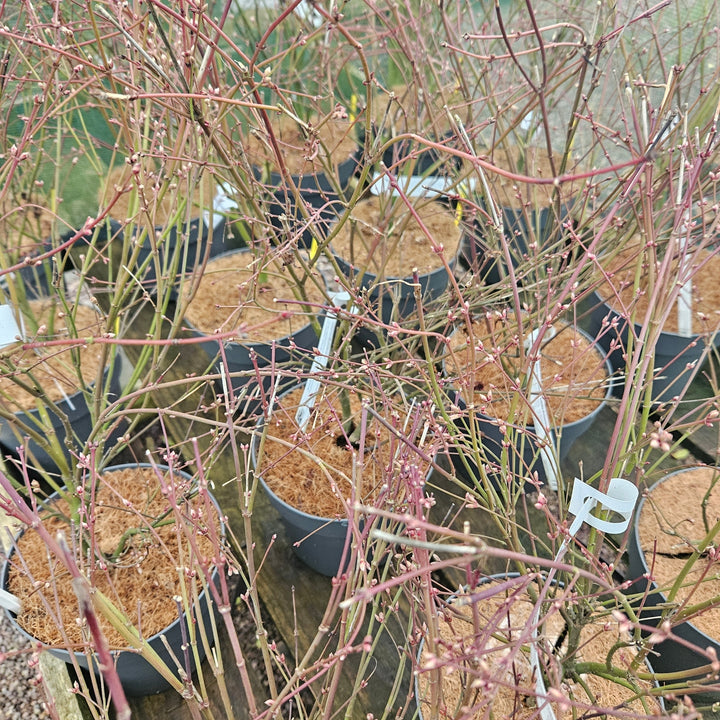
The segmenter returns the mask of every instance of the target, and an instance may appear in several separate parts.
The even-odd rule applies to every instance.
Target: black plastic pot
[[[349,525],[347,519],[328,519],[306,513],[286,503],[271,490],[260,475],[260,482],[271,504],[278,513],[282,521],[290,544],[297,557],[309,567],[322,575],[332,577],[340,571],[346,541],[348,546],[348,558],[351,540],[348,536]]]
[[[268,393],[274,384],[274,380],[268,373],[262,376],[262,388],[253,389],[247,387],[258,383],[254,373],[256,367],[260,369],[279,366],[286,366],[290,363],[305,366],[312,361],[311,349],[317,344],[318,335],[312,322],[308,322],[295,332],[271,342],[224,342],[225,370],[232,375],[230,382],[233,392],[237,393],[246,388],[253,397],[245,406],[245,414],[249,415],[258,410],[262,403],[258,393]],[[204,337],[208,339],[199,345],[210,360],[217,359],[213,370],[220,373],[220,342],[194,328],[188,322],[190,334],[195,337]],[[248,254],[250,250],[234,250],[221,256]]]
[[[481,439],[482,451],[489,465],[490,477],[498,477],[503,453],[507,454],[507,467],[514,477],[528,477],[531,473],[536,472],[541,483],[546,483],[547,479],[534,426],[514,427],[511,421],[493,418],[476,411],[474,417],[475,436]],[[575,441],[588,431],[612,394],[612,387],[608,384],[603,401],[589,415],[564,425],[560,429],[550,428],[553,445],[557,450],[557,459],[561,464]],[[456,449],[449,455],[458,476],[472,483],[482,476],[470,452],[466,456],[467,466]],[[458,392],[453,400],[464,414],[457,423],[466,435],[471,436],[466,402]],[[537,488],[528,480],[524,485],[524,491],[529,492]],[[515,448],[508,447],[510,432],[515,434]],[[604,364],[609,378],[611,374],[611,366],[606,357]],[[578,328],[578,330],[590,343],[594,342],[588,334]],[[503,434],[501,427],[507,428]]]
[[[629,576],[634,582],[627,592],[636,598],[643,597],[642,604],[638,609],[641,622],[647,626],[657,627],[663,618],[663,608],[667,608],[667,598],[658,588],[657,584],[651,579],[652,573],[647,563],[640,541],[639,520],[648,496],[658,486],[670,478],[673,478],[698,468],[690,467],[673,472],[661,479],[650,488],[648,492],[643,494],[635,512],[635,517],[628,539],[627,551],[629,571]],[[707,656],[698,651],[712,648],[720,659],[720,641],[707,635],[690,622],[673,625],[672,633],[685,642],[679,642],[672,638],[667,639],[653,646],[652,663],[657,672],[664,673],[693,670],[709,663]],[[688,502],[700,503],[703,498],[688,498]],[[696,679],[703,677],[707,674],[698,672]]]
[[[296,556],[310,568],[325,576],[335,576],[340,569],[346,541],[349,547],[348,529],[349,525],[347,519],[325,518],[306,513],[285,502],[271,490],[260,474],[258,478],[271,504],[278,513],[285,529],[289,543]],[[257,423],[257,430],[252,439],[250,449],[250,457],[253,469],[257,468],[257,446],[264,423],[264,419],[260,418]],[[282,394],[286,395],[296,388],[289,388]]]
[[[170,269],[175,252],[182,252],[177,267],[177,275],[190,271],[204,258],[209,243],[209,257],[214,257],[226,251],[225,238],[226,221],[222,221],[210,231],[204,220],[200,218],[195,218],[180,229],[176,226],[172,226],[167,233],[167,237],[159,241],[157,250],[160,267]],[[141,278],[144,288],[152,294],[157,291],[157,275],[155,262],[151,260]],[[154,253],[151,241],[147,236],[144,240],[137,259],[137,267],[141,267]],[[160,238],[166,229],[158,226],[156,233]],[[119,235],[117,242],[123,242]]]
[[[653,404],[671,401],[674,396],[681,395],[692,373],[697,372],[706,353],[706,345],[709,339],[699,333],[686,338],[674,332],[662,332],[655,347],[654,372],[652,387],[652,398]],[[613,385],[615,394],[620,397],[623,393],[626,364],[624,349],[628,347],[629,337],[629,325],[628,320],[605,303],[596,292],[591,292],[588,301],[592,306],[589,331],[596,337],[599,345],[606,351],[616,380]],[[720,347],[720,335],[715,335],[712,341],[714,347]],[[633,328],[637,337],[641,333],[642,325],[635,323]]]
[[[501,207],[504,235],[509,247],[513,267],[516,271],[521,265],[530,266],[530,261],[536,258],[541,249],[530,247],[535,243],[541,248],[549,244],[557,249],[554,252],[554,264],[565,267],[568,261],[558,256],[563,251],[569,252],[574,242],[563,226],[571,219],[571,204],[562,204],[560,208],[560,218],[557,217],[555,208],[549,206],[524,210],[506,206]],[[473,222],[471,232],[466,233],[461,255],[462,264],[475,272],[486,284],[498,284],[508,277],[508,267],[506,259],[485,218],[478,218]],[[524,280],[520,277],[517,282],[522,285]]]
[[[60,412],[66,416],[80,445],[77,449],[82,450],[93,429],[91,414],[82,390],[69,396],[69,400],[61,399],[56,404]],[[70,452],[65,445],[67,441],[64,424],[58,414],[48,411],[53,426],[49,429],[42,420],[38,410],[34,409],[30,411],[16,413],[17,420],[45,433],[56,434],[61,446],[65,448],[66,457],[70,458]],[[59,472],[58,466],[47,452],[35,440],[29,439],[27,443],[28,450],[32,453],[38,465],[49,472]],[[0,419],[0,444],[11,450],[23,444],[23,440],[16,435],[11,422]],[[115,362],[110,384],[110,391],[106,397],[110,400],[119,396],[121,364],[119,357]]]
[[[346,544],[348,548],[348,559],[351,540],[348,536],[349,524],[347,519],[326,518],[304,512],[285,502],[272,491],[260,474],[258,478],[271,504],[278,513],[285,529],[290,546],[299,559],[316,572],[326,576],[334,576],[342,569],[342,561]],[[251,441],[250,456],[253,469],[257,468],[257,447],[264,423],[261,417]],[[292,392],[296,387],[287,389],[286,394]],[[427,474],[432,473],[432,466]]]
[[[15,413],[18,422],[39,430],[44,434],[56,436],[69,462],[70,452],[66,445],[68,441],[62,416],[67,417],[77,442],[74,450],[82,450],[93,429],[91,414],[83,391],[79,390],[66,398],[56,401],[57,413],[47,410],[51,423],[51,427],[42,421],[42,413],[36,409]],[[19,276],[25,296],[29,300],[41,300],[50,296],[53,283],[53,267],[51,261],[45,261],[38,265],[29,265],[19,270]],[[23,437],[15,432],[13,422],[0,418],[0,443],[12,456],[17,454],[15,448],[23,444]],[[125,356],[122,351],[118,351],[114,362],[107,393],[105,397],[110,402],[118,397],[121,389],[121,375]],[[29,438],[27,446],[34,456],[40,468],[52,473],[60,472],[57,464],[41,446]],[[120,225],[111,221],[108,225],[101,226],[99,232],[117,232],[121,230]],[[67,240],[74,235],[75,231],[69,231],[62,237]],[[106,370],[102,382],[106,384],[109,370]]]
[[[51,423],[51,428],[45,423],[39,410],[20,411],[15,413],[17,421],[48,435],[55,434],[70,463],[71,451],[67,446],[68,440],[62,416],[66,417],[73,431],[73,437],[70,443],[76,451],[83,451],[85,443],[91,435],[93,428],[92,416],[83,391],[79,390],[65,399],[58,400],[56,404],[58,412],[54,412],[49,408],[45,408]],[[11,421],[0,418],[0,445],[4,446],[11,454],[17,455],[16,448],[23,445],[24,441],[17,426]],[[34,456],[36,465],[50,473],[60,473],[60,468],[47,451],[33,439],[27,438],[27,449]],[[114,362],[108,392],[105,396],[109,403],[119,396],[121,388],[121,378],[123,355],[118,354]],[[103,382],[107,382],[109,370],[105,370]],[[94,391],[94,384],[89,391]]]
[[[415,314],[417,307],[417,299],[415,293],[415,283],[411,274],[405,277],[386,276],[382,277],[355,265],[334,253],[335,259],[346,280],[346,285],[351,288],[357,288],[367,292],[369,301],[379,321],[385,325],[395,322],[401,325]],[[440,298],[447,288],[449,281],[448,271],[443,265],[431,271],[418,275],[418,281],[422,303],[425,308]],[[378,346],[378,336],[385,337],[385,330],[374,330],[368,325],[359,329],[356,334],[360,342]],[[448,264],[451,270],[455,266],[457,255]],[[457,246],[462,246],[462,237]]]
[[[130,696],[144,696],[158,693],[168,689],[172,686],[138,653],[131,651],[114,651],[117,672],[124,690]],[[178,619],[160,632],[147,639],[153,649],[177,677],[176,663],[166,646],[167,641],[175,657],[181,660],[185,656],[183,650],[183,632],[187,633],[188,617]],[[49,647],[48,652],[69,664],[73,663],[72,656],[80,667],[101,674],[94,657],[81,652],[70,652],[64,649]],[[211,615],[214,611],[213,602],[204,589],[199,596],[192,613],[200,618],[204,627],[210,627]],[[13,626],[35,646],[39,641],[19,626],[13,613],[5,609],[6,616]],[[6,588],[12,559],[14,553],[14,549],[8,553],[8,557],[2,568],[1,587]],[[146,463],[115,465],[106,469],[104,473],[133,467],[153,467]],[[202,643],[198,643],[197,650],[201,661],[205,656],[205,651]],[[214,497],[210,496],[217,510],[218,518],[222,519],[222,513]],[[217,585],[219,575],[215,569],[211,581]],[[187,473],[177,470],[173,472],[191,478]],[[196,670],[191,652],[192,671]],[[169,469],[162,465],[157,467],[162,470]],[[222,533],[225,537],[225,528],[222,524]],[[57,499],[57,495],[53,495],[49,500]],[[193,618],[190,622],[201,622]]]
[[[458,192],[458,185],[463,162],[456,156],[449,153],[444,154],[434,148],[426,146],[411,140],[403,139],[387,148],[382,157],[382,165],[376,166],[373,178],[372,192],[376,194],[385,194],[394,192],[389,183],[387,174],[394,176],[399,186],[408,197],[434,197],[443,202]],[[440,142],[448,140],[446,135]]]
[[[391,277],[379,281],[377,275],[358,269],[336,255],[337,263],[351,286],[357,286],[361,289],[369,291],[369,298],[377,310],[379,319],[384,323],[400,322],[413,314],[417,307],[412,276],[401,278]],[[437,300],[447,288],[449,277],[445,267],[441,267],[419,276],[420,293],[424,304]],[[454,259],[450,264],[451,268],[454,264]]]
[[[333,184],[324,172],[304,175],[292,175],[292,180],[299,193],[300,199],[306,204],[309,215],[315,215],[315,220],[308,221],[298,206],[295,194],[285,183],[281,174],[277,172],[270,172],[268,177],[260,168],[252,168],[257,180],[265,183],[272,189],[272,198],[268,210],[271,223],[275,228],[298,238],[298,247],[306,249],[311,247],[313,239],[320,239],[325,236],[329,227],[345,208],[345,198],[338,194],[337,187],[343,193],[348,187],[351,179],[357,170],[359,161],[359,152],[337,165],[337,185]]]

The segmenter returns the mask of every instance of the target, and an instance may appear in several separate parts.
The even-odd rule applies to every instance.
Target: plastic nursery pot
[[[400,200],[393,201],[387,196],[372,196],[358,203],[351,216],[337,234],[332,246],[333,253],[348,285],[368,291],[369,300],[382,323],[405,322],[418,310],[412,270],[417,267],[421,298],[424,306],[438,299],[446,289],[449,279],[446,267],[432,250],[432,244],[425,233]],[[446,254],[452,257],[448,264],[452,270],[463,232],[453,213],[442,202],[421,200],[415,210],[434,240],[444,245]]]
[[[260,146],[256,136],[251,136],[248,151],[255,179],[273,190],[268,210],[270,220],[274,227],[297,239],[298,248],[310,248],[315,237],[325,235],[329,226],[345,207],[344,192],[348,187],[359,166],[360,149],[352,132],[352,125],[338,120],[330,120],[318,129],[320,143],[308,139],[295,122],[282,122],[274,130],[280,151],[294,185],[298,191],[297,197],[276,168],[275,160],[267,145]],[[310,218],[306,218],[299,206],[299,202],[305,203]],[[329,162],[332,167],[334,178],[329,177],[326,171]],[[315,159],[310,159],[315,152]]]
[[[206,337],[207,341],[200,344],[209,359],[216,358],[215,373],[220,371],[220,342],[211,338],[213,332],[238,329],[238,340],[226,341],[223,345],[227,372],[231,374],[230,383],[235,394],[246,388],[253,399],[244,407],[247,415],[260,407],[259,392],[267,393],[275,381],[268,369],[309,364],[312,359],[311,350],[319,341],[312,315],[320,315],[318,308],[326,303],[324,295],[310,279],[306,283],[309,304],[306,308],[296,302],[290,283],[277,267],[272,266],[258,273],[254,268],[256,256],[248,248],[222,254],[207,264],[197,292],[186,312],[185,321],[190,333],[196,337]],[[269,371],[262,375],[262,387],[254,388],[257,381],[256,368]],[[285,309],[290,313],[289,317],[276,321],[278,314]],[[250,328],[243,339],[240,329],[241,324],[247,324]],[[318,276],[319,282],[324,286],[324,280]]]
[[[263,431],[264,419],[258,421],[250,448],[252,465],[271,504],[279,514],[294,554],[310,568],[325,576],[334,576],[343,569],[342,561],[346,543],[349,551],[351,538],[348,538],[349,526],[348,520],[340,515],[346,512],[338,507],[334,517],[329,513],[322,515],[302,510],[283,499],[271,488],[262,469],[257,469],[257,458],[259,438]],[[344,461],[338,459],[345,436],[337,424],[337,416],[333,415],[332,420],[326,424],[321,421],[321,428],[308,424],[308,428],[313,427],[318,443],[312,446],[312,450],[320,458],[317,467],[303,475],[291,478],[286,476],[295,471],[301,459],[301,450],[282,447],[284,465],[275,471],[276,475],[282,472],[283,482],[298,483],[297,487],[308,487],[308,492],[300,495],[304,500],[309,495],[311,486],[317,482],[328,496],[323,501],[334,496],[322,468],[332,469]],[[303,388],[302,384],[285,392],[274,411],[273,417],[277,417],[280,407],[294,394],[291,406],[287,412],[293,416],[289,423],[295,427],[294,416]],[[379,473],[382,462],[366,461],[365,474],[370,474],[374,468]],[[377,448],[378,439],[373,440],[368,437],[366,445],[367,456]],[[347,477],[351,475],[352,458],[350,452],[342,451],[346,457]],[[268,454],[268,447],[272,440],[270,431],[265,442],[265,461]],[[380,479],[376,476],[373,480],[371,475],[370,484],[380,484]],[[424,483],[431,469],[423,477]],[[272,418],[270,424],[271,431],[274,423]]]
[[[572,207],[577,189],[567,184],[562,185],[560,196],[552,183],[538,184],[517,182],[501,174],[488,171],[487,176],[493,201],[500,211],[504,238],[509,248],[513,267],[517,270],[524,266],[532,283],[536,280],[538,269],[550,263],[561,266],[567,262],[563,255],[572,248],[572,240],[564,227],[571,218]],[[462,252],[463,261],[489,284],[498,283],[508,275],[508,265],[503,251],[486,220],[474,222],[474,231],[470,233]],[[481,153],[498,168],[533,178],[552,178],[559,168],[552,166],[544,149],[535,146],[503,145]],[[487,214],[491,216],[487,198],[483,198],[482,203]],[[517,282],[523,284],[523,273],[517,277]]]
[[[260,482],[271,504],[279,514],[293,551],[301,561],[313,570],[325,576],[331,577],[336,575],[340,569],[348,533],[348,521],[344,519],[334,519],[321,517],[303,512],[286,503],[271,490],[261,475]],[[255,449],[254,442],[251,449]]]
[[[511,573],[483,578],[473,593],[464,588],[466,594],[480,596],[475,599],[479,621],[476,629],[468,613],[472,603],[458,603],[459,595],[448,598],[448,607],[438,619],[443,657],[453,657],[444,668],[440,662],[440,688],[443,706],[438,717],[464,717],[476,719],[487,717],[490,706],[495,713],[521,720],[530,720],[539,716],[537,698],[536,669],[531,663],[529,649],[532,638],[517,631],[535,624],[531,621],[534,604],[524,590],[530,578]],[[638,711],[643,717],[648,714],[636,697],[634,689],[593,674],[585,674],[582,684],[566,678],[563,682],[563,694],[567,700],[578,704],[578,711],[601,700],[601,708],[611,700],[629,712]],[[622,636],[618,624],[606,613],[582,629],[579,653],[580,661],[595,662],[602,666],[613,646]],[[429,719],[429,670],[424,668],[425,636],[418,647],[415,695],[420,720]],[[658,716],[664,709],[663,699],[649,697],[658,684],[640,681],[632,667],[633,653],[621,651],[613,654],[614,666],[627,672],[624,679],[634,676],[638,686],[646,691],[647,701],[657,704]],[[537,641],[538,647],[558,649],[563,646],[565,625],[557,608],[544,621],[542,633],[550,642]],[[542,718],[570,718],[574,713],[556,702],[542,704]],[[487,691],[470,692],[473,681],[486,683]],[[508,669],[508,656],[513,656],[512,670]],[[452,621],[445,620],[445,615],[451,616]],[[646,662],[649,672],[654,668]]]
[[[175,226],[170,227],[165,238],[166,229],[159,225],[155,230],[158,259],[161,274],[171,273],[176,268],[176,274],[180,275],[192,270],[205,256],[209,244],[209,257],[215,257],[225,251],[225,223],[224,219],[210,231],[204,219],[195,218],[179,228]],[[143,287],[152,294],[157,291],[157,267],[154,261],[150,260],[142,276]],[[143,239],[136,266],[141,267],[155,252],[152,241],[147,236]],[[177,267],[174,257],[179,252]],[[138,234],[137,228],[133,237],[133,243]],[[176,297],[174,290],[171,294]],[[122,240],[118,237],[118,243]]]
[[[225,251],[226,221],[219,207],[224,199],[210,176],[206,175],[194,184],[189,178],[174,178],[177,186],[162,199],[155,199],[151,192],[145,199],[150,205],[147,212],[151,214],[155,227],[149,226],[143,213],[137,221],[111,222],[108,252],[112,250],[112,267],[119,266],[123,244],[128,243],[126,262],[140,243],[136,263],[128,268],[136,281],[151,295],[157,293],[158,271],[171,285],[176,277],[194,268],[205,256],[209,246],[210,257]],[[159,174],[142,167],[136,177],[129,166],[117,166],[109,171],[106,181],[99,191],[100,207],[105,206],[112,195],[117,195],[116,188],[131,188],[142,182],[148,189],[158,182]],[[133,205],[134,193],[122,192],[113,204],[113,213],[120,218],[133,218],[138,209]],[[211,228],[208,208],[211,203],[216,207]],[[181,204],[185,200],[191,208],[182,211]],[[101,276],[107,273],[105,266],[98,272]],[[175,298],[174,290],[169,293]]]
[[[568,262],[561,255],[570,249],[572,241],[564,227],[571,219],[571,204],[560,205],[560,217],[554,207],[549,206],[524,210],[506,206],[500,207],[503,224],[503,235],[508,244],[513,267],[516,272],[525,264],[532,276],[536,275],[538,268],[551,262],[563,268]],[[508,268],[505,256],[486,220],[475,219],[470,232],[466,233],[460,256],[463,264],[474,271],[487,284],[498,284],[508,277]],[[517,281],[521,286],[527,271],[517,276]],[[550,247],[547,255],[542,254],[542,247]]]
[[[191,637],[188,633],[188,624],[206,628],[211,627],[211,615],[214,611],[212,598],[204,588],[199,594],[190,616],[185,614],[157,633],[146,639],[151,647],[177,678],[175,657],[184,665],[184,639]],[[128,695],[135,696],[151,695],[168,690],[171,686],[165,678],[137,652],[128,650],[111,651],[115,659],[115,666],[123,688]],[[94,655],[82,652],[71,652],[61,648],[50,646],[48,652],[69,664],[74,660],[81,668],[92,671],[99,675],[101,672]],[[12,561],[16,551],[13,546],[2,568],[1,587],[7,590]],[[39,640],[26,632],[18,622],[15,614],[5,609],[6,616],[13,626],[35,646]],[[149,463],[125,464],[108,467],[102,474],[133,468],[153,468]],[[208,494],[216,510],[223,539],[226,533],[220,508],[213,496]],[[203,642],[197,642],[197,651],[200,662],[206,657]],[[218,587],[218,572],[216,568],[211,575],[211,582]],[[192,673],[197,669],[191,650],[189,655]],[[191,475],[179,470],[173,470],[175,474],[191,479]],[[167,466],[157,465],[159,470],[168,470]],[[47,501],[57,500],[58,495],[54,494]]]
[[[720,335],[713,333],[694,334],[683,336],[677,333],[662,331],[655,346],[653,379],[652,384],[652,403],[657,404],[671,401],[674,397],[682,394],[691,374],[697,371],[706,353],[707,344],[711,343],[715,347],[720,347]],[[598,339],[598,344],[606,351],[614,375],[613,391],[616,396],[622,396],[625,382],[626,363],[624,349],[628,347],[629,339],[629,324],[627,319],[604,302],[594,290],[587,299],[593,308],[590,314],[590,330]],[[639,336],[643,326],[634,322],[635,337]]]
[[[720,595],[720,579],[709,556],[696,558],[693,568],[671,604],[665,592],[672,586],[704,536],[703,500],[720,469],[708,466],[696,466],[676,471],[659,480],[643,495],[637,508],[627,547],[630,579],[635,580],[628,590],[637,605],[640,620],[644,625],[656,627],[665,617],[672,623],[673,608],[679,605],[691,606]],[[708,607],[693,620],[673,625],[672,632],[678,639],[670,637],[652,647],[652,666],[660,673],[698,670],[694,680],[712,674],[698,669],[712,662],[702,650],[714,651],[720,658],[720,629],[720,610]],[[711,528],[720,518],[720,487],[711,493],[706,511]],[[707,548],[713,549],[714,539]]]
[[[12,401],[8,409],[15,409],[14,419],[0,418],[0,444],[6,448],[10,454],[16,454],[16,448],[25,444],[31,465],[35,465],[51,473],[60,473],[60,468],[46,448],[31,437],[24,438],[23,427],[27,426],[51,438],[55,437],[69,463],[71,458],[71,448],[81,452],[93,429],[92,415],[87,399],[87,393],[91,398],[96,389],[94,381],[88,385],[87,390],[77,389],[77,384],[71,386],[70,379],[77,380],[77,376],[68,371],[68,366],[57,368],[50,364],[57,362],[60,356],[56,352],[49,356],[47,369],[41,359],[30,351],[19,351],[15,358],[18,367],[25,366],[33,371],[33,380],[27,380],[31,385],[37,381],[43,392],[38,399],[23,391],[9,378],[0,379],[0,388]],[[121,388],[122,354],[117,353],[111,368],[106,368],[103,377],[103,384],[108,388],[105,399],[110,403],[119,396]],[[65,419],[72,429],[73,437],[67,438]],[[92,345],[82,349],[81,353],[94,352]],[[39,408],[37,403],[43,403],[43,396],[55,406],[46,402]],[[44,298],[36,298],[35,302],[42,302]],[[88,308],[86,313],[92,315],[93,311]],[[69,358],[69,352],[61,354]],[[4,352],[12,352],[10,347]]]
[[[403,193],[408,197],[433,197],[444,202],[449,195],[459,194],[465,197],[475,186],[473,177],[463,177],[462,161],[457,157],[449,153],[443,154],[434,148],[429,148],[412,141],[402,140],[389,146],[383,154],[381,166],[375,168],[371,192],[378,195],[387,194],[400,195],[392,187],[388,175],[393,176]],[[439,141],[444,142],[451,139],[452,135],[447,135]]]
[[[499,482],[503,464],[503,456],[507,457],[505,467],[514,478],[522,477],[528,478],[522,487],[526,493],[537,488],[529,479],[536,472],[539,482],[546,484],[548,480],[541,454],[541,442],[533,425],[520,426],[515,422],[506,418],[493,417],[479,409],[488,404],[476,398],[472,420],[490,476]],[[544,384],[549,405],[553,398],[569,394],[577,400],[572,404],[579,407],[578,396],[600,390],[589,404],[590,409],[578,418],[550,428],[551,441],[557,452],[557,460],[562,462],[575,441],[589,429],[612,395],[612,390],[608,381],[612,370],[607,359],[595,348],[592,337],[579,328],[574,328],[574,337],[584,339],[587,351],[596,353],[589,367],[589,372],[594,375],[595,368],[601,368],[603,377],[567,383],[567,378],[559,380],[562,392],[554,396],[551,385]],[[462,451],[454,450],[450,457],[458,477],[474,483],[481,475],[469,446],[463,461]],[[458,425],[471,438],[467,402],[459,390],[454,390],[454,402],[463,414]],[[546,352],[552,354],[551,348],[572,327],[558,324],[557,336],[545,344]],[[460,367],[453,367],[451,372],[447,358],[443,363],[446,377],[468,371]],[[525,407],[524,400],[515,410],[521,413]],[[492,390],[497,396],[502,394],[502,388]],[[451,337],[451,344],[453,339],[462,330],[457,330]],[[563,383],[576,386],[565,388]],[[463,361],[459,358],[456,362],[459,366]],[[514,447],[509,444],[514,436]],[[587,381],[588,390],[582,386]]]

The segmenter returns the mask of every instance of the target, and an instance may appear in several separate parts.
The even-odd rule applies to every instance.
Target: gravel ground
[[[38,667],[30,667],[37,658],[33,656],[24,640],[2,614],[0,618],[0,720],[30,720],[50,717],[45,708],[45,695],[43,685],[38,676]]]

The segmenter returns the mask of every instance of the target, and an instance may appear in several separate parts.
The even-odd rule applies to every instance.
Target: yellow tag
[[[357,112],[357,97],[354,93],[351,96],[350,110],[350,114],[349,118],[351,123],[355,121]]]
[[[319,253],[319,247],[316,239],[313,237],[311,242],[310,255],[310,260],[313,262]]]
[[[455,217],[455,225],[459,227],[460,221],[461,223],[463,213],[462,209],[462,205],[459,200],[456,206]],[[459,188],[459,197],[463,199],[467,196],[463,191],[462,184]]]

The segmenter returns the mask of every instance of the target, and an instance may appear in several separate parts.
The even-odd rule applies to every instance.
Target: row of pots
[[[297,331],[286,335],[271,345],[267,342],[231,343],[226,345],[227,371],[238,377],[241,384],[247,382],[255,366],[278,364],[300,358],[301,354],[290,352],[289,348],[312,348],[317,339],[312,323],[303,323]],[[551,434],[552,445],[558,448],[558,460],[562,460],[575,438],[591,425],[602,404],[596,402],[596,407],[584,416],[565,423],[552,423]],[[520,438],[531,438],[524,443],[525,449],[516,455],[520,458],[517,465],[511,466],[512,474],[528,476],[535,470],[541,483],[546,481],[543,463],[538,463],[538,439],[531,425],[517,427]],[[475,412],[487,457],[499,459],[508,435],[503,419],[497,420],[482,412]],[[82,393],[70,399],[74,407],[65,408],[80,438],[89,421],[89,412]],[[409,282],[397,281],[391,286],[401,294],[390,298],[387,293],[377,295],[384,315],[408,300],[407,289]],[[426,275],[421,285],[427,294],[425,299],[434,297],[448,281],[444,267]],[[478,467],[456,456],[454,464],[460,475],[478,476]],[[0,441],[9,448],[18,441],[8,423],[0,427]],[[217,357],[219,348],[217,341],[209,340],[203,344],[210,357]],[[360,282],[377,291],[376,278],[366,272]],[[111,383],[111,392],[118,392],[118,366],[116,366]],[[457,404],[465,411],[463,393],[459,393]],[[604,399],[608,400],[610,384],[603,381],[605,392]],[[32,446],[37,458],[44,458],[41,449]],[[457,375],[461,368],[455,367],[448,375]],[[315,305],[322,305],[322,299],[317,297]],[[57,433],[63,433],[63,426],[58,426]],[[213,274],[212,268],[208,265],[208,276]],[[608,334],[601,334],[600,344]],[[691,347],[688,351],[696,352],[698,347]],[[241,386],[233,385],[236,392]],[[409,309],[409,305],[403,305],[404,310]],[[696,346],[702,343],[690,343]]]
[[[671,492],[682,495],[688,493],[688,478],[702,494],[720,478],[720,468],[688,468],[671,474],[652,487],[637,509],[630,545],[630,575],[638,579],[629,591],[632,597],[640,598],[640,620],[647,624],[658,625],[661,617],[665,617],[669,606],[667,597],[658,590],[653,578],[653,556],[663,553],[663,536],[676,545],[677,527],[668,516],[672,513],[667,497],[653,497],[663,485],[675,485]],[[667,633],[669,639],[654,645],[651,655],[654,670],[661,673],[677,673],[682,670],[696,668],[699,678],[713,675],[712,665],[720,646],[720,642],[686,621],[673,629],[673,634]],[[347,556],[347,523],[337,523],[334,530],[341,549],[335,557],[326,537],[320,541],[316,536],[322,529],[312,517],[305,513],[296,513],[296,520],[291,522],[291,540],[296,537],[306,548],[300,552],[302,558],[312,561],[312,555],[318,553],[324,566],[316,569],[329,574],[329,564],[334,564],[336,573],[342,558]],[[168,681],[137,653],[122,652],[117,656],[116,669],[126,691],[134,695],[158,692],[170,686]],[[188,639],[187,619],[181,617],[147,639],[150,646],[170,667],[174,667],[166,643],[177,658],[186,656],[180,650]],[[213,603],[207,591],[202,590],[191,612],[202,615],[193,622],[208,628]],[[141,464],[137,466],[124,465],[105,469],[105,474],[122,471],[141,472],[145,468],[152,474],[169,472],[169,467]],[[659,534],[660,542],[656,543],[643,535],[648,515],[665,528]],[[15,566],[19,568],[11,551],[0,575],[3,589],[13,588],[9,578]],[[78,651],[73,658],[82,667],[99,671],[92,656]],[[53,648],[52,653],[68,662],[73,661],[67,651]],[[286,505],[263,483],[274,502],[283,512]],[[684,548],[674,548],[672,552],[681,564],[685,562]],[[684,528],[692,528],[696,521],[688,516],[683,518]],[[688,541],[688,553],[705,551]],[[191,483],[192,477],[175,469],[175,473]],[[198,643],[199,661],[204,655],[203,643]],[[304,536],[311,536],[310,544],[317,546],[310,551]],[[219,519],[221,514],[216,502],[210,497]],[[7,611],[8,618],[16,625],[15,614]],[[32,641],[36,640],[21,627],[20,631]],[[210,582],[217,583],[217,568]],[[55,503],[58,496],[52,496],[48,502]],[[718,523],[718,515],[714,513],[712,522]],[[706,544],[712,550],[712,544],[709,538]],[[700,568],[700,575],[707,571]],[[315,525],[302,524],[308,521]]]
[[[288,348],[312,348],[317,338],[313,323],[300,320],[302,326],[273,342],[226,343],[227,370],[237,380],[232,386],[236,392],[249,379],[255,367],[282,363],[301,356]],[[413,278],[381,280],[382,275],[360,269],[338,257],[338,262],[347,275],[349,287],[356,284],[370,291],[370,301],[377,309],[378,318],[385,324],[411,316],[415,300]],[[654,378],[653,395],[656,402],[668,399],[671,383],[682,374],[688,366],[695,366],[706,351],[705,340],[699,335],[685,338],[673,333],[663,333],[662,340],[668,340],[669,350],[662,341],[656,348],[655,365],[661,369],[661,376]],[[597,301],[591,314],[591,335],[608,354],[611,369],[616,375],[624,367],[623,348],[627,342],[628,328],[619,314],[606,304]],[[418,276],[425,303],[430,302],[441,294],[448,281],[446,269],[442,266]],[[69,398],[65,411],[71,419],[81,441],[90,416],[83,394]],[[596,412],[564,424],[559,445],[560,460],[565,455],[574,437],[592,422]],[[477,413],[482,423],[481,429],[494,456],[498,456],[506,432],[483,413]],[[8,423],[0,426],[0,443],[11,448],[18,440]],[[536,443],[528,443],[522,465],[528,471],[537,452]],[[218,356],[219,342],[210,339],[202,345],[211,358]],[[32,446],[42,464],[50,461],[40,448]],[[111,383],[111,392],[118,392],[117,365]],[[455,463],[461,473],[468,473],[468,462]],[[608,327],[617,328],[619,342],[607,331]],[[60,424],[56,429],[62,441],[63,428]],[[209,277],[214,272],[211,263],[206,271]],[[195,335],[202,335],[202,330],[191,329]],[[322,305],[322,298],[317,298],[314,305]],[[464,402],[461,395],[457,401],[461,408]],[[614,383],[616,393],[622,384]],[[540,480],[545,480],[541,469]],[[213,333],[210,326],[205,332]],[[637,334],[642,329],[636,325]],[[31,422],[34,418],[23,418]]]

